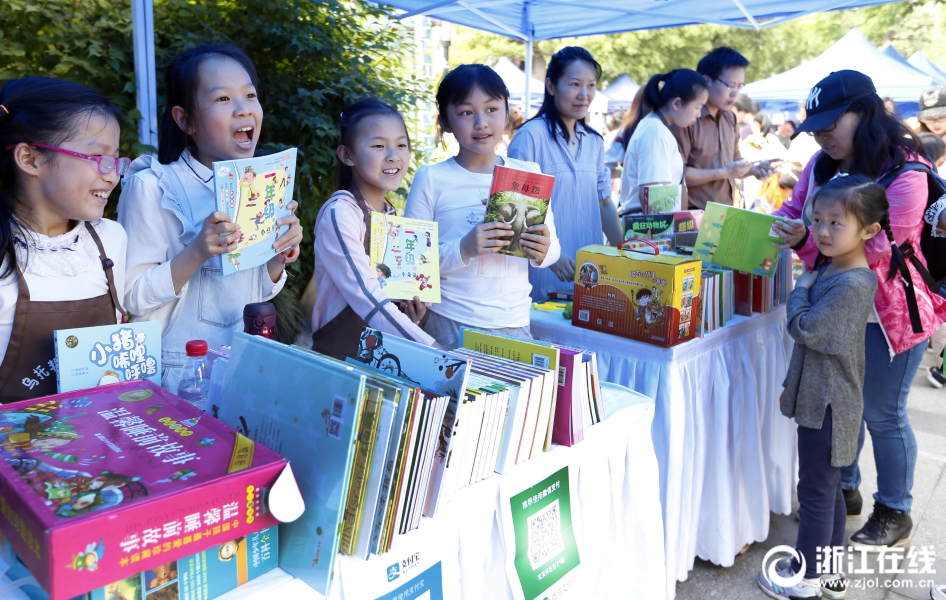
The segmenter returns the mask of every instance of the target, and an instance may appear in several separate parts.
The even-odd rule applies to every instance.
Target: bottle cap
[[[187,356],[206,356],[208,351],[208,343],[203,340],[191,340],[186,343],[186,352]]]
[[[252,329],[260,329],[266,327],[276,327],[277,323],[277,315],[276,310],[273,304],[268,302],[246,304],[243,311],[244,331],[247,332]]]

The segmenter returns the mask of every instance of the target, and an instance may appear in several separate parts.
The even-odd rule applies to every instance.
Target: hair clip
[[[0,104],[0,108],[2,108],[7,115],[10,115],[10,112],[4,105]]]

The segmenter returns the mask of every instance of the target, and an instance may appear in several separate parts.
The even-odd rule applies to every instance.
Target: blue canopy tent
[[[750,29],[761,29],[812,13],[886,4],[893,0],[797,0],[790,3],[770,0],[597,0],[593,3],[575,0],[384,0],[386,4],[406,12],[400,18],[422,15],[522,40],[526,43],[525,72],[531,74],[534,40],[618,33],[636,30],[675,27],[699,24],[717,24]],[[154,61],[153,12],[152,0],[131,0],[134,35],[138,107],[144,117],[139,129],[143,142],[156,146],[157,116],[156,90],[153,85]],[[526,81],[525,98],[531,95],[530,76]]]
[[[765,106],[767,110],[795,110],[813,85],[832,72],[844,69],[857,70],[871,77],[880,96],[893,98],[904,117],[916,112],[918,99],[923,92],[934,84],[934,80],[929,76],[879,50],[856,29],[852,29],[849,33],[817,57],[799,66],[774,76],[746,85],[745,94]]]
[[[632,79],[628,74],[624,73],[619,76],[606,88],[602,91],[610,100],[609,107],[613,110],[625,110],[630,107],[634,97],[641,86]]]
[[[937,84],[946,84],[946,73],[937,65],[928,59],[922,51],[917,51],[906,60],[910,65],[934,79]]]

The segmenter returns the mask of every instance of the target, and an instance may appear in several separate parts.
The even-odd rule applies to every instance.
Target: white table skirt
[[[659,492],[659,470],[651,438],[655,406],[651,399],[640,397],[639,402],[623,409],[586,433],[585,440],[572,448],[556,447],[538,458],[522,463],[505,475],[497,475],[459,491],[435,519],[422,519],[421,528],[397,539],[390,553],[365,560],[340,556],[336,568],[336,578],[331,600],[372,600],[383,597],[432,564],[441,563],[444,599],[511,600],[513,596],[505,569],[506,552],[500,527],[500,480],[515,481],[527,479],[533,472],[551,472],[565,465],[578,470],[578,485],[573,495],[577,539],[587,592],[579,597],[596,598],[632,598],[659,600],[666,599],[663,530]],[[252,582],[225,595],[224,600],[323,598],[298,580],[277,569],[256,583]],[[389,584],[384,576],[388,567],[418,553],[421,567]]]
[[[697,557],[728,567],[745,544],[767,539],[770,513],[790,514],[796,467],[795,422],[780,415],[777,402],[793,346],[786,331],[784,306],[766,314],[736,318],[732,323],[706,337],[666,349],[599,332],[573,327],[559,312],[532,311],[531,332],[538,339],[597,351],[601,379],[631,388],[657,400],[652,437],[660,469],[667,563],[667,598],[673,598],[676,580],[685,580]]]

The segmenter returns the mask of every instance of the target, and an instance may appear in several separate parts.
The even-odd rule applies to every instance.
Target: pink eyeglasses
[[[120,177],[124,175],[131,163],[131,159],[124,157],[117,157],[107,154],[96,156],[86,154],[38,143],[31,143],[30,145],[50,150],[97,163],[100,174],[108,174],[117,168],[117,172]],[[16,147],[16,144],[6,146],[6,150],[10,150]]]

